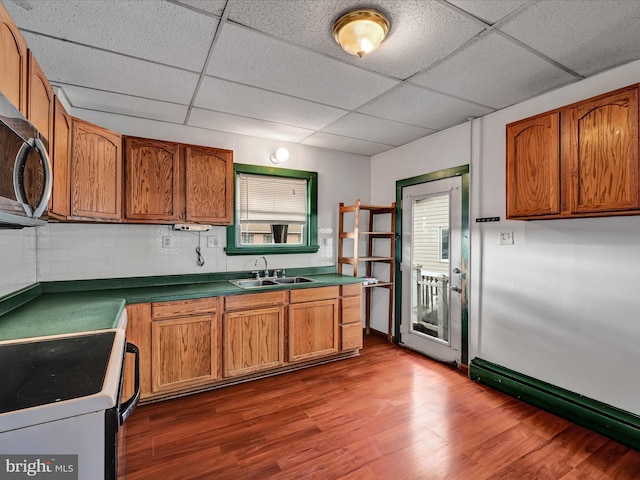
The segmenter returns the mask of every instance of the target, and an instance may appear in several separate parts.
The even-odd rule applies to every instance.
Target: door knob
[[[462,291],[460,287],[455,285],[452,285],[450,288],[450,290],[457,293],[461,293]]]

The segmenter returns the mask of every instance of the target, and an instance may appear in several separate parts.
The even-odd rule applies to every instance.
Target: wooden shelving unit
[[[338,273],[345,274],[352,273],[354,277],[362,276],[368,278],[373,277],[378,279],[379,283],[364,285],[366,317],[366,334],[370,334],[371,300],[373,288],[384,288],[388,290],[388,325],[386,334],[388,341],[393,342],[394,281],[395,261],[395,221],[396,213],[395,202],[389,206],[363,205],[359,199],[352,205],[339,204],[339,210],[338,269]],[[345,231],[345,215],[353,215],[353,230]],[[345,256],[345,240],[350,241],[352,246],[352,256]],[[366,239],[366,254],[361,256],[359,243],[361,239]],[[368,224],[361,226],[361,212],[368,212]],[[380,272],[379,265],[386,265],[383,279],[376,277]],[[383,221],[388,230],[380,230],[376,227]],[[344,265],[351,266],[351,272],[344,272]],[[364,267],[364,276],[362,273],[361,267]],[[383,251],[385,255],[378,255]]]

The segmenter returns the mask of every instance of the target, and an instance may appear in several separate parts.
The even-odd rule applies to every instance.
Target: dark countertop
[[[127,286],[89,290],[43,293],[12,310],[0,316],[0,341],[72,333],[95,330],[115,328],[125,305],[130,304],[247,294],[265,291],[312,288],[335,285],[361,283],[362,279],[346,275],[326,274],[305,275],[317,281],[312,283],[294,284],[247,289],[237,287],[226,280],[208,281],[169,285],[147,286],[135,286],[135,280],[131,282],[132,286]]]

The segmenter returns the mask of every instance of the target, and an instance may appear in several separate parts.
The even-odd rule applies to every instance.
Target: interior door
[[[402,195],[402,261],[401,265],[402,287],[402,315],[400,327],[401,339],[400,344],[439,360],[457,364],[461,364],[462,326],[461,276],[462,182],[461,175],[404,187]]]

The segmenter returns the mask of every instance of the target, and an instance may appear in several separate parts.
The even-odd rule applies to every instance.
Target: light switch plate
[[[500,233],[499,234],[499,244],[502,245],[514,245],[513,232],[502,232]]]
[[[207,236],[207,247],[210,248],[217,248],[219,245],[219,240],[217,236]]]

